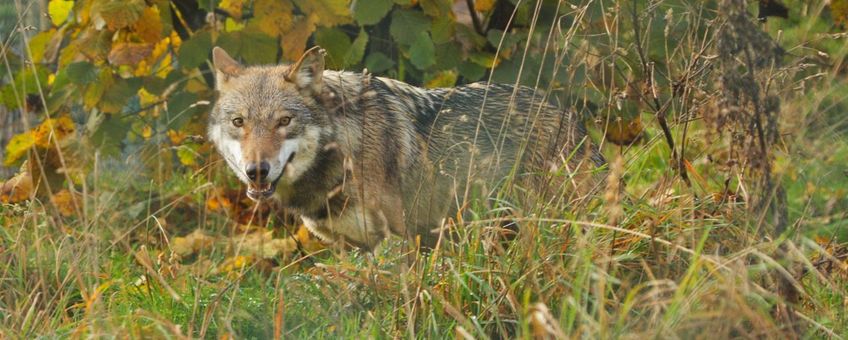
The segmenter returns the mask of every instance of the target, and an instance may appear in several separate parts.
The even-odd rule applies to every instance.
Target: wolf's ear
[[[297,88],[303,91],[311,91],[312,95],[321,93],[322,87],[322,77],[324,69],[324,62],[325,50],[316,46],[305,52],[297,62],[293,64],[285,76],[286,80],[295,84]]]
[[[216,72],[216,89],[221,90],[231,78],[234,78],[241,74],[244,67],[235,60],[223,49],[218,46],[214,47],[212,52],[213,56],[213,62]]]

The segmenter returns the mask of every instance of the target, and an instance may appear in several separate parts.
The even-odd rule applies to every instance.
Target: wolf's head
[[[216,86],[219,96],[211,115],[208,132],[209,136],[229,166],[248,187],[247,195],[256,201],[273,195],[279,179],[292,181],[303,175],[314,160],[322,137],[329,129],[326,115],[314,99],[322,90],[322,76],[324,68],[324,51],[316,47],[308,51],[294,65],[244,67],[232,58],[222,48],[214,47],[213,60],[216,76]]]

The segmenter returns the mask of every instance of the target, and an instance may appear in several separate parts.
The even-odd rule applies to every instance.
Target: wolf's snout
[[[270,163],[263,161],[259,163],[249,163],[246,168],[245,171],[246,174],[251,181],[257,182],[261,182],[266,180],[268,175],[270,172]]]

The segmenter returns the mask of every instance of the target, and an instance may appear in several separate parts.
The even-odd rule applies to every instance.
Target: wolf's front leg
[[[369,251],[374,250],[389,233],[388,223],[386,217],[380,210],[374,209],[366,209],[350,207],[339,216],[334,216],[322,219],[314,219],[306,216],[302,216],[303,223],[311,232],[323,240],[328,242],[357,247]]]

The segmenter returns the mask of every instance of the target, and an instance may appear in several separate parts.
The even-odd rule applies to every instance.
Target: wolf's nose
[[[251,163],[247,165],[246,170],[246,174],[251,181],[264,181],[267,177],[270,171],[270,163],[263,161],[259,163]]]

